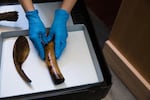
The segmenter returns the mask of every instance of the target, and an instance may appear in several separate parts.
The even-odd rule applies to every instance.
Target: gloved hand
[[[40,18],[38,14],[38,11],[36,10],[32,10],[34,11],[30,11],[26,12],[26,16],[28,20],[29,24],[29,37],[37,50],[39,55],[41,58],[42,59],[44,60],[45,57],[44,48],[43,46],[48,43],[48,42],[46,38],[46,31],[45,27]]]
[[[54,39],[55,49],[55,55],[57,59],[59,58],[62,52],[66,46],[66,40],[68,35],[67,30],[67,29],[66,25],[69,18],[69,13],[65,10],[61,9],[57,9],[55,12],[54,20],[53,21],[52,25],[50,29],[50,33],[49,34],[48,39],[50,42],[53,38]]]

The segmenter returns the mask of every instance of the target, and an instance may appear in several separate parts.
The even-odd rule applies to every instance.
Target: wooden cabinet
[[[122,0],[84,0],[88,8],[102,21],[107,27],[107,28],[111,29],[112,27],[116,16]]]
[[[136,97],[141,100],[150,100],[150,38],[150,0],[123,0],[114,24],[112,28],[111,34],[108,41],[106,41],[103,51],[107,62],[114,72],[116,72],[121,79]]]

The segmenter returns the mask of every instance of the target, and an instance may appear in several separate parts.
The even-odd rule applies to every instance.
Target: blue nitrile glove
[[[48,40],[51,41],[54,37],[55,51],[55,55],[57,59],[59,58],[62,52],[66,46],[66,40],[68,35],[67,30],[67,29],[66,25],[69,18],[69,13],[65,10],[61,9],[57,9],[55,12],[54,20],[53,21],[52,25],[50,29],[50,34],[49,32]]]
[[[26,16],[28,20],[29,24],[29,37],[34,45],[36,49],[37,50],[39,55],[41,58],[42,59],[44,59],[45,58],[44,47],[43,48],[44,44],[45,44],[49,41],[46,40],[46,31],[45,27],[40,18],[38,14],[38,11],[36,10],[32,10],[34,11],[30,11],[26,12]]]

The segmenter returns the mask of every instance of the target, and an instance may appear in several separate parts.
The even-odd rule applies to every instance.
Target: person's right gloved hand
[[[28,20],[29,24],[29,37],[34,45],[36,49],[37,50],[40,57],[40,58],[44,60],[45,56],[44,47],[44,45],[48,43],[48,41],[46,39],[46,31],[45,27],[40,18],[38,14],[38,11],[36,10],[32,10],[34,11],[30,11],[26,12],[26,16]]]

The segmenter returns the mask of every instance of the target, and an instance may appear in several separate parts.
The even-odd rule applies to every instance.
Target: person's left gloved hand
[[[52,25],[50,29],[50,33],[49,34],[48,39],[50,42],[53,38],[54,39],[55,49],[55,55],[57,59],[59,58],[62,52],[66,46],[66,40],[68,35],[67,30],[67,29],[66,25],[69,18],[69,13],[65,10],[61,9],[57,9],[55,12],[54,20],[53,21]]]

